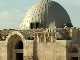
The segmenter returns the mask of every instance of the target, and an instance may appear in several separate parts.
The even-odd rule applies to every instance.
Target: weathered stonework
[[[54,1],[50,0],[42,0],[42,1],[36,4],[29,10],[24,19],[20,25],[18,29],[8,29],[0,30],[0,60],[73,60],[77,59],[75,60],[80,60],[80,33],[79,35],[80,31],[80,28],[72,28],[73,26],[72,24],[69,16],[65,9],[58,3]]]
[[[77,30],[79,33],[79,29],[75,28],[77,29],[72,28],[68,28],[66,29],[57,29],[53,30],[47,29],[43,29],[27,30],[26,31],[20,30],[21,31],[17,30],[5,30],[4,35],[2,36],[0,37],[2,37],[6,35],[7,34],[8,34],[5,39],[4,41],[3,38],[0,42],[0,60],[16,60],[17,53],[22,53],[23,60],[71,60],[71,57],[80,57],[79,54],[80,56],[80,47],[79,38],[80,36],[76,37],[75,34],[76,32],[77,34]],[[64,38],[63,39],[64,40],[58,39],[57,41],[57,37],[59,36],[56,36],[58,31],[59,30],[59,31],[66,30],[63,32],[66,32],[59,35]],[[23,44],[23,48],[19,49],[18,46],[18,45],[21,40]],[[65,38],[67,34],[68,32],[68,36],[66,37],[71,37],[70,39],[66,40]],[[78,39],[78,40],[75,40],[79,43],[77,43],[73,42],[75,41],[73,38]],[[33,40],[29,40],[31,39],[29,37],[33,38]],[[1,33],[1,34],[3,33],[2,31]],[[32,32],[32,35],[29,34],[31,34]],[[4,30],[2,30],[3,32]],[[30,33],[29,32],[30,30]],[[5,33],[6,32],[8,33]],[[64,34],[64,37],[63,36]]]

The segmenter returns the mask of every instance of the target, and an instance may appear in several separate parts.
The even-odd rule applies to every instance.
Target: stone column
[[[48,34],[46,32],[45,36],[46,40],[44,41],[48,42],[47,41]]]
[[[38,33],[38,42],[37,40],[38,43],[41,42],[41,35],[42,34]]]
[[[39,38],[38,33],[35,33],[35,40],[38,44],[39,42]]]
[[[50,42],[53,42],[53,39],[52,32],[49,33]]]
[[[46,42],[46,37],[44,33],[44,42]]]
[[[42,33],[41,36],[41,41],[44,42],[44,33]]]
[[[55,42],[56,41],[55,34],[54,32],[53,34],[53,42]]]

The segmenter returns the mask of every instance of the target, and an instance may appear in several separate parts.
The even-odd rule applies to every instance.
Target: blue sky
[[[27,12],[31,7],[32,6],[41,0],[0,0],[0,29],[11,29],[9,28],[14,29],[18,28],[19,25],[22,21],[25,16],[25,15]],[[80,17],[80,0],[53,0],[55,1],[62,5],[66,10],[67,11],[69,15],[73,25],[76,27],[80,27],[80,19],[79,21]]]

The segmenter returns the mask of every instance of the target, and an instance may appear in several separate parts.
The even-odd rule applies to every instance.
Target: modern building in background
[[[43,0],[41,1],[30,8],[31,9],[27,12],[25,17],[19,26],[17,30],[15,29],[8,29],[0,30],[0,60],[80,60],[80,33],[79,35],[80,31],[80,28],[73,27],[73,26],[71,22],[70,18],[66,10],[58,3],[54,1],[50,0]]]

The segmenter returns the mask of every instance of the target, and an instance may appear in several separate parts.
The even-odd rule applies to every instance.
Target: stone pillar
[[[46,37],[44,33],[44,42],[46,42]]]
[[[50,38],[50,42],[53,42],[53,38],[52,33],[49,34]]]
[[[54,32],[53,34],[53,42],[55,42],[56,41],[55,34]]]
[[[49,33],[49,42],[51,42],[51,33]]]
[[[46,40],[44,41],[48,42],[47,41],[48,34],[46,32],[45,36]]]
[[[41,42],[41,34],[39,32],[38,37],[39,38],[37,42],[39,42],[37,43]]]
[[[39,42],[39,38],[38,33],[35,33],[35,42],[36,40],[38,44]]]
[[[41,42],[44,42],[44,33],[41,33]]]

